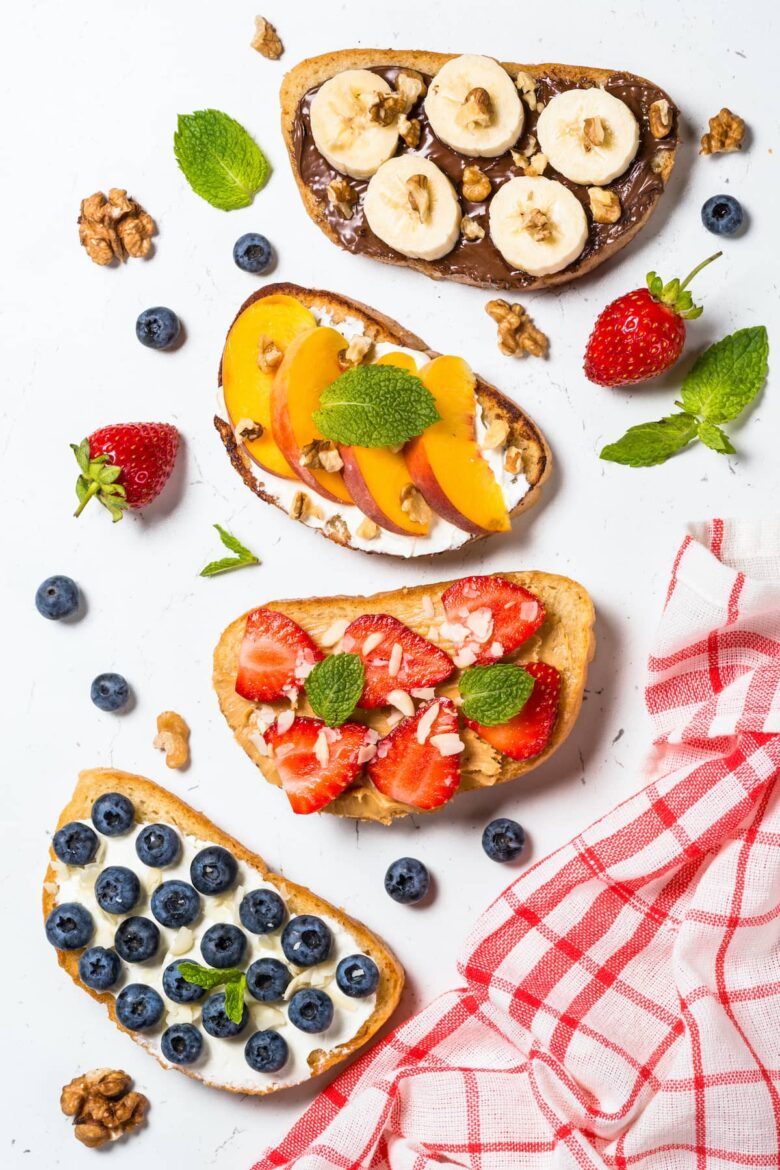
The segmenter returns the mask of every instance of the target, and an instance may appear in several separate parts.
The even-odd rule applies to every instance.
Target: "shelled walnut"
[[[344,177],[339,176],[333,179],[326,189],[326,195],[329,203],[336,207],[343,219],[348,219],[352,216],[358,197],[355,190]]]
[[[464,199],[470,202],[482,202],[491,194],[492,186],[489,177],[477,166],[473,164],[465,167],[462,178],[462,194]]]
[[[651,133],[655,139],[665,138],[671,130],[673,121],[672,108],[668,100],[661,98],[651,104],[648,111],[648,117]]]
[[[488,302],[485,307],[486,312],[498,324],[498,343],[500,351],[506,355],[523,356],[527,354],[539,357],[546,357],[549,349],[549,341],[545,334],[536,327],[525,309],[519,304],[511,305],[500,298]]]
[[[743,119],[724,106],[718,114],[709,119],[709,131],[702,136],[700,153],[706,155],[723,152],[731,152],[741,149],[746,129],[746,125]]]
[[[322,470],[333,473],[339,472],[344,466],[341,456],[335,443],[326,439],[315,439],[305,445],[302,450],[300,460],[300,465],[311,469]]]
[[[283,45],[274,26],[264,17],[255,16],[255,33],[250,45],[267,59],[276,60],[280,58],[283,52]]]
[[[114,261],[125,262],[129,257],[143,258],[149,255],[152,245],[152,237],[157,231],[155,221],[138,203],[128,196],[126,189],[110,188],[107,198],[101,190],[81,201],[78,223],[80,242],[94,263],[104,267]]]
[[[622,213],[622,208],[619,196],[616,191],[599,187],[589,187],[588,192],[591,211],[594,221],[601,224],[611,224],[618,221]]]
[[[60,1105],[63,1114],[72,1118],[76,1138],[89,1148],[99,1148],[139,1128],[145,1119],[150,1104],[144,1095],[130,1089],[133,1080],[123,1071],[102,1068],[92,1071],[75,1078],[61,1090]]]

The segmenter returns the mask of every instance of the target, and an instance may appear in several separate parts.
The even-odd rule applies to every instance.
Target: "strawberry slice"
[[[452,797],[460,782],[460,753],[464,747],[459,737],[457,709],[450,699],[441,697],[424,704],[414,715],[404,719],[378,744],[375,756],[368,764],[367,773],[376,788],[389,798],[420,809],[431,809],[441,806]]]
[[[560,674],[553,666],[542,662],[523,664],[525,670],[535,679],[534,688],[527,702],[520,712],[506,723],[492,726],[482,725],[466,718],[465,723],[488,743],[509,758],[516,760],[526,760],[538,755],[548,744],[558,716],[560,685]]]
[[[294,812],[304,814],[318,811],[346,789],[355,779],[363,766],[376,735],[368,728],[357,723],[348,723],[336,728],[329,728],[322,720],[300,716],[285,730],[280,732],[276,723],[266,730],[263,737],[271,752],[284,789]]]
[[[443,592],[442,601],[448,620],[443,632],[460,647],[455,664],[461,666],[494,662],[513,652],[539,628],[545,617],[544,607],[534,595],[524,588],[500,576],[470,576],[455,582]]]
[[[261,607],[249,612],[240,651],[235,691],[248,700],[265,702],[286,698],[294,698],[312,667],[324,656],[305,631],[293,620],[281,613]]]
[[[364,708],[376,708],[387,704],[389,694],[398,689],[407,692],[413,689],[434,686],[449,677],[455,666],[448,655],[395,618],[386,614],[367,614],[356,619],[348,626],[342,640],[343,651],[356,653],[362,658],[365,672],[365,685],[359,705]]]

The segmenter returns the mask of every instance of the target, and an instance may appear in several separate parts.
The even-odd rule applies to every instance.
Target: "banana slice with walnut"
[[[397,96],[388,82],[370,70],[356,69],[342,72],[325,82],[318,91],[311,104],[311,128],[317,148],[326,160],[339,172],[357,179],[369,179],[383,163],[394,155],[399,140]]]
[[[639,145],[639,127],[636,119],[626,103],[597,87],[582,89],[571,89],[553,97],[539,116],[536,129],[539,146],[553,168],[576,184],[598,185],[610,182],[623,173],[633,161]]]
[[[468,156],[497,157],[512,147],[517,141],[523,129],[524,111],[516,86],[509,74],[492,58],[474,55],[464,55],[449,61],[439,70],[429,88],[425,103],[425,113],[436,136],[454,149]]]
[[[588,222],[581,203],[561,182],[540,177],[518,177],[503,185],[492,199],[489,212],[490,234],[495,245],[509,264],[531,274],[541,276],[559,271],[578,257],[585,245],[588,234]]]
[[[364,201],[365,216],[373,232],[388,245],[408,257],[430,260],[437,259],[451,251],[459,237],[462,213],[456,193],[448,178],[438,166],[423,156],[408,154],[393,158],[384,163],[369,182]]]

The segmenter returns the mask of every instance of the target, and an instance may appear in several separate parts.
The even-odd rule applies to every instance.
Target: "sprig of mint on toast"
[[[734,454],[736,449],[720,424],[735,420],[755,398],[766,381],[769,349],[767,331],[763,325],[739,330],[712,345],[701,354],[683,381],[680,399],[675,404],[681,410],[659,420],[631,427],[621,439],[604,447],[600,454],[601,459],[633,467],[648,467],[663,463],[696,439],[719,454]]]
[[[210,577],[250,565],[259,564],[259,559],[235,537],[216,523],[212,526],[217,530],[222,544],[236,555],[209,562],[202,570],[199,575],[203,577]]]
[[[467,718],[486,726],[493,726],[505,723],[520,712],[529,699],[534,687],[534,677],[521,667],[510,663],[501,663],[469,667],[460,677],[459,688],[462,699],[462,711]]]
[[[346,722],[355,710],[365,685],[365,672],[360,656],[352,653],[342,653],[329,656],[317,663],[307,677],[304,685],[307,698],[314,713],[330,727],[339,726]]]
[[[174,153],[180,169],[194,191],[214,207],[227,211],[249,206],[258,190],[264,186],[270,174],[270,165],[258,145],[242,125],[221,110],[207,109],[196,111],[189,115],[179,115],[174,140]]]
[[[218,969],[203,967],[193,962],[183,961],[177,964],[179,973],[186,982],[211,990],[221,985],[225,986],[225,1011],[228,1018],[235,1024],[240,1024],[243,1015],[246,980],[245,972],[235,968]]]
[[[370,364],[347,370],[322,391],[319,410],[313,412],[314,423],[325,438],[344,445],[378,448],[401,444],[425,430],[440,418],[433,396],[418,377],[398,367],[387,365]]]

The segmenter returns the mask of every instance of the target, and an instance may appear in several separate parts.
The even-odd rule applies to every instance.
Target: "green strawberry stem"
[[[97,481],[93,481],[73,514],[76,518],[80,516],[87,504],[100,490],[100,485]]]
[[[703,269],[722,255],[722,251],[719,251],[698,264],[688,275],[682,282],[680,286],[680,290],[684,290],[695,276]]]
[[[677,278],[665,284],[653,270],[647,274],[647,286],[654,300],[668,308],[672,312],[684,319],[693,319],[699,317],[703,311],[702,307],[694,304],[691,292],[686,288],[692,279],[704,268],[722,255],[721,250],[703,261],[694,268],[682,282]]]

